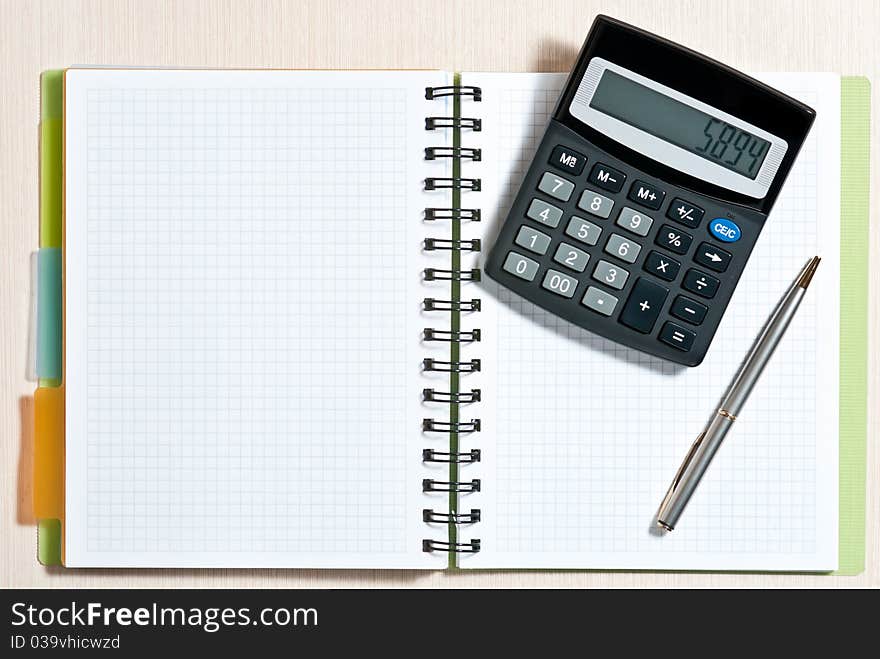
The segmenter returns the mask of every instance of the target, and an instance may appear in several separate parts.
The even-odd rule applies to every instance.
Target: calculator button
[[[666,281],[673,281],[680,270],[681,264],[670,257],[655,251],[651,251],[647,256],[642,269]]]
[[[671,315],[695,325],[701,324],[708,310],[708,307],[692,299],[679,295],[674,299],[669,311]]]
[[[628,263],[634,263],[641,249],[641,245],[634,241],[618,234],[611,234],[605,247],[604,251]]]
[[[627,230],[640,236],[646,236],[650,228],[653,223],[653,219],[645,214],[624,206],[616,222],[617,225]]]
[[[709,232],[712,237],[720,241],[730,243],[738,241],[741,236],[741,230],[735,222],[726,218],[718,217],[710,221],[708,225]]]
[[[608,191],[615,193],[620,191],[626,178],[624,173],[608,166],[602,163],[597,163],[593,167],[587,180],[594,185]]]
[[[587,190],[582,193],[578,205],[579,208],[591,214],[601,218],[607,218],[609,217],[614,204],[613,200],[600,194]]]
[[[589,254],[575,247],[563,242],[558,247],[554,257],[555,261],[568,267],[578,272],[583,272],[586,268],[589,258]]]
[[[674,253],[682,255],[687,253],[694,237],[670,225],[662,225],[655,240],[656,244],[669,250]]]
[[[539,265],[536,261],[512,251],[507,256],[502,269],[526,281],[533,281],[538,271]]]
[[[592,310],[598,313],[609,317],[613,312],[618,302],[618,298],[595,287],[589,286],[582,300],[582,304]]]
[[[620,322],[642,333],[650,333],[654,325],[669,292],[668,288],[644,278],[639,278],[634,286],[619,318]]]
[[[712,276],[695,269],[689,269],[686,273],[682,282],[682,287],[686,290],[690,291],[705,298],[712,298],[716,293],[720,285],[720,281]]]
[[[666,322],[662,328],[658,338],[663,342],[676,348],[683,351],[687,351],[691,348],[696,337],[694,332],[672,322]]]
[[[546,202],[539,199],[533,199],[528,209],[526,214],[529,218],[553,228],[557,227],[563,214],[562,210]]]
[[[651,209],[656,210],[660,208],[666,193],[654,186],[644,181],[636,180],[632,185],[628,194],[628,198],[633,201]]]
[[[694,261],[708,268],[717,272],[725,272],[729,265],[733,256],[728,252],[705,242],[700,244],[693,257]]]
[[[545,171],[538,185],[539,190],[553,197],[562,201],[568,201],[574,190],[574,183]]]
[[[552,269],[549,269],[546,274],[542,283],[542,287],[552,292],[564,297],[569,298],[573,297],[576,289],[578,285],[578,281],[574,278]]]
[[[599,281],[608,286],[619,290],[624,287],[630,273],[623,268],[603,260],[599,260],[592,274],[593,279]]]
[[[601,234],[602,230],[598,225],[578,217],[574,215],[569,222],[565,231],[567,235],[589,245],[596,245]]]
[[[583,170],[587,160],[587,157],[575,151],[561,145],[557,145],[553,150],[549,160],[549,164],[561,170],[566,171],[575,176],[580,175]]]
[[[696,228],[704,215],[704,210],[686,201],[679,198],[674,198],[667,209],[666,217],[691,228]]]
[[[542,255],[546,253],[551,241],[551,237],[528,226],[522,225],[515,239],[516,244],[538,254]]]

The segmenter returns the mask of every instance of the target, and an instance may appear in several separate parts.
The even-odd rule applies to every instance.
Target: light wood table
[[[880,4],[874,0],[727,0],[619,0],[615,3],[586,0],[486,1],[417,0],[348,2],[321,0],[311,2],[101,1],[0,0],[0,66],[3,70],[0,97],[0,321],[0,513],[0,586],[165,587],[341,587],[345,586],[486,587],[835,586],[880,586],[880,505],[878,501],[880,458],[877,451],[880,371],[878,292],[880,219],[877,200],[880,183],[878,128],[880,120]],[[595,15],[603,10],[748,71],[823,71],[867,75],[874,81],[871,245],[872,269],[870,396],[874,403],[869,420],[867,536],[867,569],[861,576],[849,578],[791,575],[676,574],[576,572],[505,572],[457,573],[291,570],[80,571],[42,568],[35,560],[35,532],[30,510],[29,478],[33,384],[26,380],[30,253],[38,243],[38,76],[42,70],[78,64],[100,64],[220,67],[340,68],[410,68],[503,71],[565,71],[569,69]]]

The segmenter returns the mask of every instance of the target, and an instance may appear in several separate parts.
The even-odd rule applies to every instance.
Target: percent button
[[[693,241],[693,236],[682,231],[670,225],[662,225],[655,240],[656,244],[678,254],[682,255],[687,253]]]

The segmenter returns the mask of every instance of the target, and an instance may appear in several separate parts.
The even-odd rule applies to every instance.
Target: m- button
[[[593,167],[587,180],[598,187],[611,192],[616,193],[622,189],[626,176],[623,172],[610,167],[602,163],[597,163]]]

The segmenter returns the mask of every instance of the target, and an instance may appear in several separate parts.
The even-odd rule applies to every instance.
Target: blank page
[[[753,253],[704,363],[693,369],[675,366],[606,340],[555,317],[484,278],[481,351],[484,395],[478,415],[484,419],[482,467],[486,484],[480,494],[482,551],[459,562],[464,567],[763,570],[833,570],[837,565],[839,206],[839,77],[820,75],[767,75],[767,81],[816,108],[819,116]],[[682,459],[707,420],[764,322],[807,258],[817,253],[824,258],[800,311],[673,533],[661,538],[651,532],[653,516]],[[465,74],[465,83],[483,87],[483,192],[480,201],[490,219],[486,244],[490,245],[538,145],[566,76],[557,74]]]
[[[128,566],[445,567],[445,555],[434,560],[420,550],[423,536],[419,423],[420,298],[422,186],[426,165],[424,117],[443,108],[424,99],[425,86],[446,83],[446,74],[426,72],[355,72],[142,70],[70,70],[66,78],[66,564],[70,566]]]

